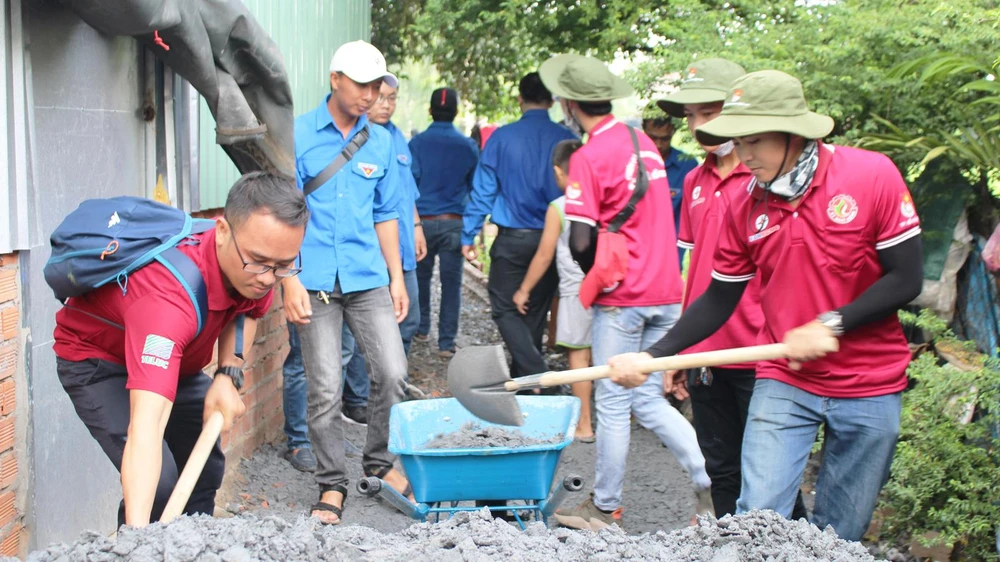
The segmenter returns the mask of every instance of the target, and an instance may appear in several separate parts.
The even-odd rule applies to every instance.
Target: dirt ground
[[[651,532],[677,529],[687,524],[694,512],[695,500],[690,480],[671,454],[651,432],[634,424],[624,494],[624,526],[629,533]],[[242,460],[237,476],[228,478],[217,503],[231,513],[254,512],[279,515],[293,521],[318,499],[318,489],[311,475],[297,471],[283,458],[284,444],[263,447],[251,458]],[[353,486],[361,476],[360,451],[365,439],[365,429],[349,423],[346,428],[349,474],[352,481],[351,493],[347,499],[344,518],[345,524],[369,526],[384,532],[399,531],[414,522],[380,500],[365,498],[354,493]],[[430,396],[447,396],[446,374],[447,362],[437,356],[436,329],[439,292],[435,290],[432,306],[434,310],[430,342],[415,342],[410,354],[410,381]],[[501,340],[490,315],[484,292],[471,281],[464,289],[458,346],[500,344]],[[584,490],[570,496],[565,503],[574,504],[586,500],[593,484],[596,445],[576,442],[563,451],[556,481],[569,474],[582,476],[586,483]],[[549,358],[551,368],[565,368],[565,357],[553,353]]]

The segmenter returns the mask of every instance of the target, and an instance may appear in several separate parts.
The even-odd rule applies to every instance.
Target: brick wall
[[[21,554],[22,520],[23,513],[19,506],[25,505],[18,486],[19,463],[17,443],[15,441],[17,417],[15,412],[17,407],[16,384],[21,357],[20,327],[21,323],[20,310],[21,299],[18,284],[18,259],[16,253],[0,255],[0,556],[17,556]]]
[[[239,466],[238,458],[250,455],[263,444],[276,441],[282,437],[284,420],[282,404],[282,366],[288,351],[288,334],[279,290],[276,294],[273,305],[267,315],[259,320],[252,353],[253,363],[251,368],[246,372],[244,386],[241,392],[246,409],[245,415],[238,420],[232,431],[222,437],[222,445],[227,457],[227,471]],[[222,209],[212,209],[191,214],[200,218],[213,218],[222,215]],[[214,364],[204,369],[210,373],[214,372]]]

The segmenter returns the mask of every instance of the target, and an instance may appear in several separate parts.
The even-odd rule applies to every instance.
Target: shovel
[[[521,426],[524,420],[514,394],[518,391],[536,389],[606,378],[610,376],[610,369],[607,365],[557,372],[550,372],[511,379],[502,346],[479,346],[460,349],[448,365],[448,384],[450,392],[471,413],[483,420],[502,425]],[[642,361],[637,363],[640,372],[645,373],[747,363],[786,358],[788,354],[787,345],[781,343],[671,356]],[[837,351],[838,341],[831,337],[825,351],[832,352]]]
[[[167,523],[180,515],[187,503],[200,476],[206,462],[220,435],[224,422],[224,415],[217,411],[210,416],[192,450],[159,520],[162,523]]]

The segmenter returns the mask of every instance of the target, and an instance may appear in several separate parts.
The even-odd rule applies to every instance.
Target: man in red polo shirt
[[[789,517],[818,426],[825,423],[825,440],[812,521],[821,528],[831,525],[843,539],[859,540],[867,529],[881,488],[888,477],[899,428],[899,416],[910,353],[895,311],[919,295],[923,278],[919,220],[906,185],[892,162],[881,154],[819,142],[834,128],[832,119],[808,111],[799,80],[776,70],[748,74],[732,84],[720,117],[696,129],[702,144],[719,144],[733,138],[739,158],[754,174],[749,196],[729,207],[716,255],[711,285],[683,316],[675,330],[644,353],[612,358],[613,380],[631,387],[646,378],[633,368],[637,358],[675,354],[706,338],[723,324],[735,308],[748,282],[759,275],[764,323],[758,343],[784,342],[790,346],[790,359],[760,362],[749,411],[742,456],[743,481],[737,512],[769,508]],[[839,338],[839,351],[826,355],[831,337]]]
[[[156,261],[129,275],[126,293],[114,282],[72,300],[57,313],[54,337],[58,376],[82,421],[121,474],[123,500],[119,509],[119,524],[142,526],[159,518],[208,416],[218,410],[224,414],[226,431],[245,409],[239,395],[244,361],[235,356],[235,316],[246,313],[244,349],[249,352],[255,334],[256,320],[264,315],[272,302],[274,285],[281,278],[297,274],[296,262],[309,214],[302,194],[291,181],[257,171],[242,177],[230,190],[223,215],[214,228],[193,237],[198,243],[177,246],[198,266],[206,285],[209,312],[199,334],[198,319],[187,293],[175,276]],[[225,458],[217,442],[183,512],[213,514],[215,493],[223,480]],[[213,360],[217,340],[219,369],[213,379],[200,371]]]
[[[611,100],[630,95],[633,89],[609,71],[604,63],[593,58],[562,54],[544,63],[539,71],[545,86],[565,100],[569,114],[589,136],[587,143],[571,156],[565,210],[570,223],[570,252],[586,273],[594,266],[597,231],[607,227],[631,199],[643,166],[648,177],[648,188],[618,232],[626,239],[628,259],[626,274],[617,286],[607,288],[596,298],[593,328],[593,363],[602,365],[613,355],[643,349],[669,332],[679,316],[682,288],[677,255],[671,196],[662,157],[650,137],[617,121],[611,114]],[[596,409],[598,413],[596,477],[593,497],[576,508],[559,510],[554,517],[564,526],[594,530],[621,521],[621,502],[632,415],[666,444],[691,476],[699,499],[698,512],[711,512],[710,482],[693,427],[665,398],[659,373],[637,388],[628,389],[604,380],[596,381]]]

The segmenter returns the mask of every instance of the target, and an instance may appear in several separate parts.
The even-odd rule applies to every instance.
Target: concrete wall
[[[86,198],[145,193],[145,124],[137,113],[141,100],[140,48],[133,38],[106,38],[54,2],[27,1],[25,25],[30,54],[33,109],[32,153],[34,177],[30,198],[34,233],[30,251],[21,254],[22,277],[28,281],[22,288],[28,329],[26,348],[32,424],[29,430],[32,467],[26,524],[30,530],[29,547],[33,549],[76,538],[85,529],[111,532],[115,527],[120,491],[119,476],[75,413],[56,376],[53,342],[54,315],[59,306],[43,280],[42,269],[49,255],[48,236],[66,214]]]

